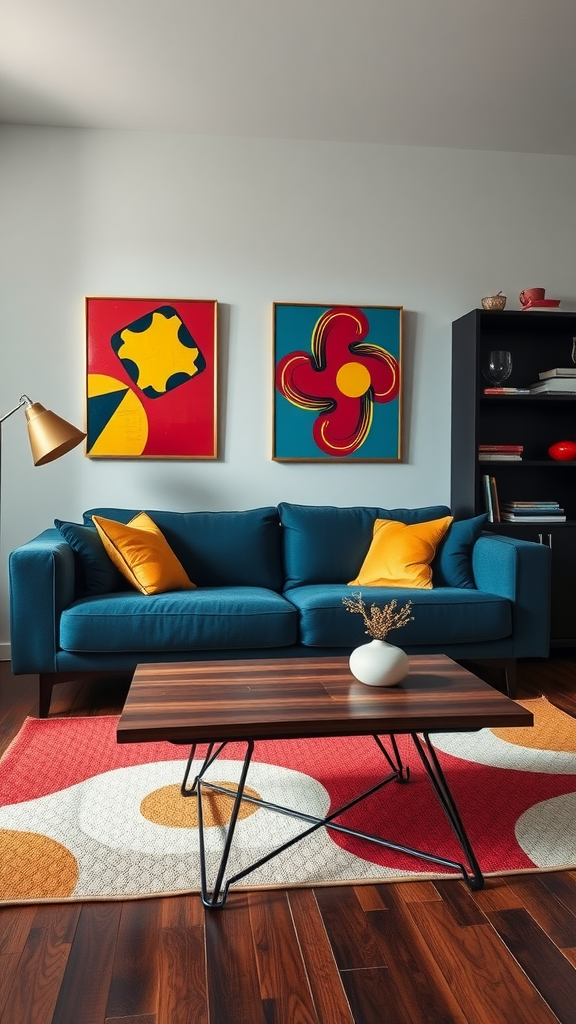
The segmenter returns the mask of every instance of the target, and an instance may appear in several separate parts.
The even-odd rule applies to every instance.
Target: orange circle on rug
[[[197,797],[182,797],[179,784],[172,784],[153,791],[141,801],[140,810],[142,816],[153,823],[169,827],[198,828]],[[222,794],[207,790],[203,797],[204,824],[208,827],[225,825],[229,823],[233,807],[233,797],[228,797]],[[259,809],[257,805],[242,801],[238,815],[239,819],[247,818]],[[214,785],[228,788],[232,792],[237,792],[237,784],[226,781],[214,781]],[[256,799],[261,799],[260,793],[245,785],[245,794]]]
[[[576,722],[550,703],[545,697],[524,701],[519,699],[515,702],[533,711],[534,717],[534,725],[530,727],[506,728],[492,728],[492,733],[499,738],[510,743],[529,748],[571,753],[576,750]]]
[[[76,886],[79,875],[78,863],[71,851],[57,841],[38,833],[4,829],[0,829],[0,845],[4,851],[0,863],[0,891],[10,891],[10,899],[38,899],[70,896]]]

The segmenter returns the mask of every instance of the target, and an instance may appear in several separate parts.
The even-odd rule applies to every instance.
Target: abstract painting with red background
[[[86,303],[87,353],[87,456],[95,458],[217,458],[216,383],[217,305],[216,300],[117,298],[89,298]]]

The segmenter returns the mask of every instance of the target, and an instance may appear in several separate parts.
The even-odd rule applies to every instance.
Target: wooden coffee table
[[[534,724],[531,713],[444,655],[411,656],[409,675],[394,688],[375,688],[356,682],[349,669],[347,657],[333,657],[141,664],[136,669],[117,730],[118,743],[166,740],[192,746],[182,786],[183,796],[197,795],[198,805],[202,903],[212,909],[224,906],[230,885],[322,826],[459,871],[472,890],[482,888],[483,877],[430,738],[430,732],[473,731],[488,727],[525,726]],[[243,794],[255,740],[372,735],[383,755],[384,778],[349,803],[322,819]],[[336,821],[345,811],[392,781],[409,782],[409,768],[403,765],[394,736],[409,734],[435,793],[461,846],[467,865],[348,828]],[[303,832],[227,880],[226,868],[242,799],[296,817],[310,825]],[[234,796],[234,804],[220,865],[212,888],[207,884],[202,801],[203,789]],[[238,789],[233,791],[204,780],[204,773],[232,740],[247,744]],[[200,773],[189,779],[198,742],[209,744]]]

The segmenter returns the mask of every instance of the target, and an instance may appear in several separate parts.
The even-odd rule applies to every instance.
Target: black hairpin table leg
[[[459,812],[441,767],[435,750],[430,739],[430,734],[424,731],[422,741],[416,732],[411,734],[414,745],[421,759],[430,782],[466,857],[472,877],[465,876],[465,880],[472,890],[477,890],[483,887],[484,881],[483,876],[460,816]]]

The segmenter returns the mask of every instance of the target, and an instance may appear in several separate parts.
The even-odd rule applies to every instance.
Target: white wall
[[[45,468],[32,468],[22,411],[3,425],[1,598],[0,643],[8,640],[6,568],[7,552],[59,518],[79,519],[84,508],[99,504],[181,509],[243,509],[285,500],[308,503],[414,505],[449,501],[450,322],[478,304],[482,296],[503,289],[515,309],[520,288],[541,285],[568,308],[576,308],[576,158],[384,146],[211,138],[169,134],[4,127],[0,129],[0,416],[14,405],[23,392],[81,426],[84,421],[84,295],[216,298],[220,304],[220,461],[89,461],[80,448]],[[273,301],[404,305],[404,458],[402,464],[278,464],[271,461],[271,305]]]

